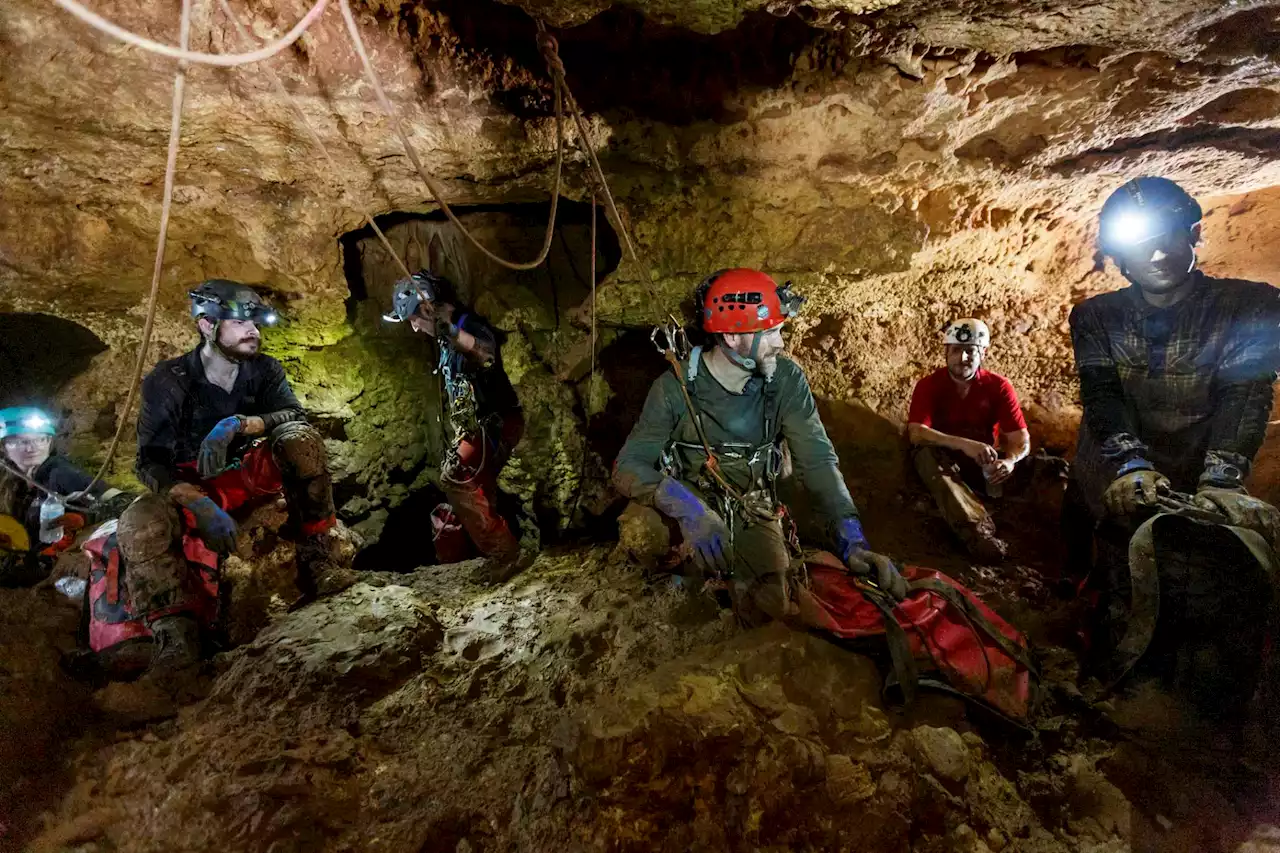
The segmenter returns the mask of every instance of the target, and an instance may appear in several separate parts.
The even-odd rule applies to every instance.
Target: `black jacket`
[[[202,441],[216,423],[231,415],[257,416],[264,420],[267,432],[284,423],[305,420],[304,412],[289,384],[280,362],[263,354],[241,363],[232,392],[228,393],[207,380],[198,348],[180,357],[160,362],[144,380],[138,428],[137,476],[146,486],[157,493],[165,493],[179,478],[177,465],[195,461]]]

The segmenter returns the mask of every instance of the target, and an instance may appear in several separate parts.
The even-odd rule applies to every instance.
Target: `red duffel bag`
[[[892,677],[909,703],[917,687],[935,687],[959,694],[1020,723],[1028,719],[1039,677],[1024,637],[965,587],[940,572],[911,565],[901,571],[909,586],[908,598],[899,603],[873,585],[851,575],[842,562],[829,553],[819,552],[805,556],[799,599],[801,618],[806,626],[845,641],[884,636],[894,669]]]

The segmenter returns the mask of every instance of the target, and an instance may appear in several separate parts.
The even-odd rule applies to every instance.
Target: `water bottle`
[[[74,600],[78,600],[83,597],[86,586],[86,580],[76,576],[64,576],[55,581],[55,588],[61,593]]]
[[[40,530],[39,537],[42,544],[51,545],[61,540],[64,534],[62,526],[57,526],[52,523],[65,514],[65,508],[61,500],[53,495],[48,495],[41,505],[40,514]]]

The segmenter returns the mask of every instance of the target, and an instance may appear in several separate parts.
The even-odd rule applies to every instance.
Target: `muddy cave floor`
[[[492,850],[1257,851],[1280,849],[1280,777],[1266,733],[1275,720],[1251,728],[1246,774],[1167,697],[1142,693],[1093,711],[1079,698],[1077,661],[1070,648],[1079,610],[1053,596],[1057,538],[1023,527],[1005,567],[976,567],[960,556],[937,518],[901,513],[911,523],[871,520],[884,550],[959,577],[1032,638],[1044,669],[1046,693],[1031,738],[974,715],[955,699],[925,695],[905,712],[881,701],[882,678],[871,659],[779,625],[741,633],[726,612],[638,573],[606,543],[552,549],[515,580],[495,589],[471,582],[468,562],[398,574],[369,572],[351,591],[286,614],[293,555],[270,534],[272,518],[251,531],[253,559],[231,558],[233,633],[244,643],[210,662],[196,697],[179,704],[139,684],[92,689],[65,676],[57,660],[74,645],[77,611],[50,588],[0,592],[0,850],[488,851]]]

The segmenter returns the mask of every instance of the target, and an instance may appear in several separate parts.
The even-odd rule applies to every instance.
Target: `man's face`
[[[1196,260],[1195,248],[1196,236],[1194,232],[1178,231],[1117,250],[1114,259],[1125,277],[1149,294],[1162,295],[1174,290],[1186,282],[1195,266]]]
[[[17,468],[25,473],[29,472],[43,464],[49,458],[51,447],[51,437],[46,435],[32,434],[11,436],[3,438],[3,446],[6,457]]]
[[[777,358],[785,349],[781,325],[760,333],[759,343],[753,357],[752,350],[755,333],[737,334],[726,334],[724,338],[725,344],[738,355],[744,358],[756,358],[756,372],[766,377],[771,377],[776,369]]]
[[[946,344],[946,358],[948,371],[952,378],[958,381],[966,382],[973,379],[981,365],[985,352],[983,347],[971,344]]]
[[[260,346],[260,334],[255,323],[251,320],[223,320],[218,327],[218,343],[223,350],[241,358],[251,358],[257,354]]]

